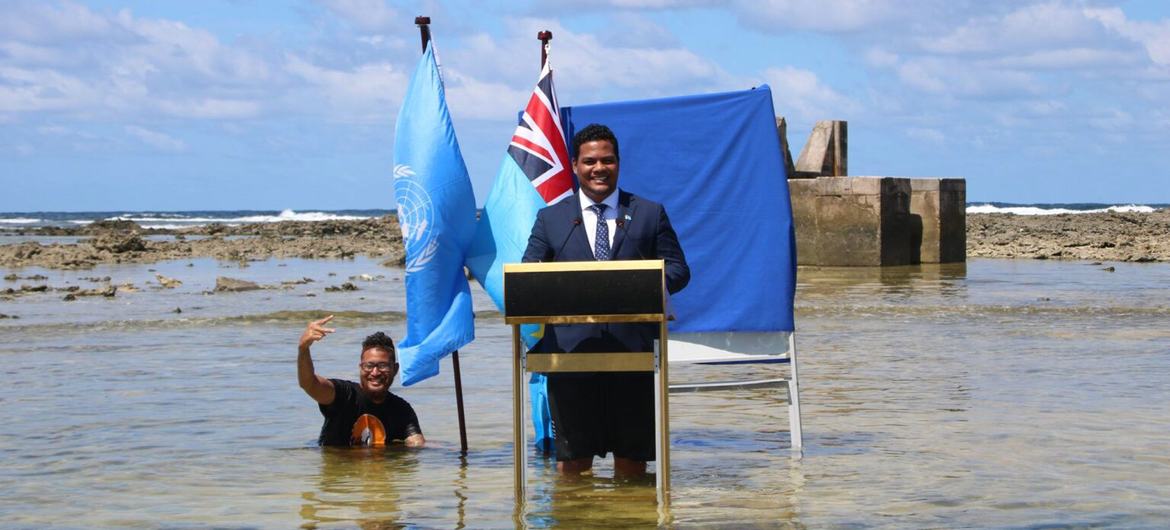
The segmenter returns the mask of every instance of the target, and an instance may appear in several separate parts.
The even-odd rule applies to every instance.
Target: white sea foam
[[[164,229],[175,230],[184,228],[188,228],[195,225],[191,224],[185,224],[151,223],[141,223],[140,226],[145,229]]]
[[[1154,212],[1155,208],[1149,206],[1132,204],[1126,205],[1116,205],[1101,209],[1079,210],[1060,208],[1044,208],[1028,206],[998,207],[990,204],[969,205],[965,212],[974,214],[999,213],[1021,215],[1042,215],[1075,214],[1118,212],[1147,213]]]
[[[0,224],[32,224],[42,222],[42,219],[24,218],[7,218],[5,219],[0,219]]]
[[[323,212],[296,212],[290,209],[282,210],[278,215],[258,215],[229,218],[187,217],[165,214],[156,215],[152,214],[133,216],[128,215],[112,217],[107,220],[127,220],[142,224],[143,228],[177,228],[212,223],[220,223],[228,225],[235,225],[251,223],[269,223],[285,221],[316,221],[339,220],[360,220],[370,218],[369,216],[342,215]]]

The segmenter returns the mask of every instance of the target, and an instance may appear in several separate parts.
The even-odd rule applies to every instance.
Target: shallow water
[[[651,526],[660,522],[652,482],[614,483],[609,461],[599,461],[594,476],[570,482],[556,477],[549,462],[532,457],[527,508],[515,514],[512,498],[509,331],[478,291],[478,339],[461,352],[471,453],[461,459],[449,361],[439,377],[397,392],[415,405],[430,445],[425,450],[322,450],[314,446],[321,416],[295,383],[295,341],[308,318],[336,312],[339,331],[314,348],[319,373],[356,379],[357,342],[375,328],[402,336],[402,274],[368,259],[342,261],[270,260],[242,268],[206,260],[101,267],[91,271],[5,270],[23,277],[44,273],[48,281],[0,281],[0,288],[39,283],[93,287],[87,276],[134,283],[142,291],[64,303],[60,291],[0,300],[0,313],[21,317],[0,320],[0,484],[0,527],[372,527]],[[1170,266],[1163,264],[1092,264],[1085,262],[975,260],[964,266],[800,270],[797,317],[805,436],[804,454],[791,453],[784,406],[767,390],[671,396],[674,498],[668,524],[773,527],[1163,527],[1170,518],[1170,422]],[[315,282],[247,293],[209,295],[217,274],[273,285],[309,277]],[[185,282],[175,290],[160,290],[145,283],[159,273]],[[359,291],[326,294],[324,286],[355,282]]]

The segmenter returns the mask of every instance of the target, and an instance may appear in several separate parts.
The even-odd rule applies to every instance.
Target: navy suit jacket
[[[612,260],[664,259],[667,289],[672,294],[684,288],[690,280],[690,271],[676,234],[662,205],[619,189],[617,223],[610,254]],[[539,211],[522,262],[574,261],[595,261],[583,223],[578,194]],[[658,332],[657,324],[581,324],[581,325],[547,325],[544,336],[532,350],[538,352],[592,352],[651,351]]]

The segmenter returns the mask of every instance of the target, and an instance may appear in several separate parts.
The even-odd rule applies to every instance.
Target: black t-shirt
[[[331,379],[335,390],[335,400],[329,405],[319,405],[324,421],[318,441],[319,445],[338,446],[365,445],[378,445],[379,439],[384,443],[403,440],[414,434],[421,434],[418,419],[413,409],[407,401],[389,392],[383,403],[374,403],[361,390],[359,385],[351,381]]]

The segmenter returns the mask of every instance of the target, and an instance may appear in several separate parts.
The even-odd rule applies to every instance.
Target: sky
[[[966,178],[968,200],[1031,203],[1170,203],[1170,3],[1159,0],[1006,1],[958,0],[618,0],[511,1],[261,0],[80,0],[0,2],[0,211],[227,210],[299,210],[393,208],[393,126],[421,49],[415,15],[430,15],[453,121],[480,205],[502,161],[516,119],[540,73],[539,30],[553,31],[551,59],[561,106],[772,87],[775,112],[787,119],[789,144],[796,158],[817,120],[846,120],[849,128],[849,175]]]

